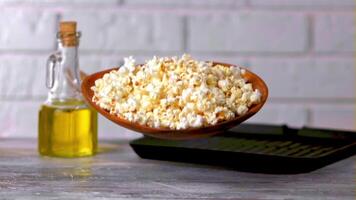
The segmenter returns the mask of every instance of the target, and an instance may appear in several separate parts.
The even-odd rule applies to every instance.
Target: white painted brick
[[[355,47],[354,43],[355,35],[355,19],[354,14],[321,14],[315,16],[315,22],[314,35],[315,51],[320,52],[355,52]]]
[[[249,63],[248,60],[248,58],[239,56],[233,56],[215,55],[206,55],[194,54],[195,53],[191,54],[195,59],[207,61],[213,61],[225,63],[239,66],[243,66],[243,67],[247,68]]]
[[[213,14],[205,15],[194,15],[189,17],[188,26],[188,50],[205,52],[210,51],[221,51],[226,52],[230,51],[237,52],[301,52],[307,49],[307,29],[308,23],[306,17],[302,15],[296,14],[269,12],[242,12],[238,13]]]
[[[55,45],[55,34],[56,36],[55,27],[56,18],[55,14],[45,11],[38,11],[23,9],[0,9],[0,50],[43,50],[54,49]]]
[[[40,107],[40,101],[36,102],[24,101],[26,102],[18,101],[6,101],[0,103],[0,119],[2,122],[0,125],[2,131],[0,137],[37,137],[38,116],[38,112]]]
[[[9,4],[11,5],[16,4],[20,4],[43,5],[50,5],[54,6],[63,5],[88,5],[106,5],[111,4],[113,5],[120,4],[121,0],[1,0],[0,4],[5,4],[3,5]]]
[[[119,66],[120,62],[123,60],[124,56],[107,56],[87,55],[81,55],[79,59],[80,65],[80,69],[85,72],[89,74],[92,73],[111,68]]]
[[[253,71],[264,79],[269,88],[270,97],[275,98],[332,98],[336,99],[349,98],[355,98],[355,71],[353,59],[301,59],[265,58],[263,59],[252,59],[250,63]]]
[[[18,56],[15,55],[11,56],[0,56],[0,80],[3,80],[5,84],[0,84],[0,96],[9,98],[26,97],[32,97],[43,96],[47,94],[47,91],[45,87],[45,78],[46,62],[47,56]]]
[[[334,104],[308,104],[278,103],[268,103],[254,116],[245,122],[248,123],[275,124],[286,124],[293,127],[299,127],[306,126],[320,128],[340,129],[349,130],[356,130],[356,123],[355,106],[351,104],[342,105]]]
[[[348,130],[356,130],[356,123],[355,125],[356,120],[355,105],[337,105],[330,104],[326,105],[316,105],[311,108],[311,127],[330,128]]]
[[[297,105],[291,104],[275,104],[267,103],[261,110],[248,120],[245,122],[248,123],[273,124],[285,124],[294,127],[301,127],[308,124],[308,112],[306,107],[305,106],[296,104]]]
[[[64,12],[62,18],[65,20],[77,20],[79,29],[82,31],[83,35],[81,42],[82,49],[87,50],[107,50],[136,51],[151,51],[155,50],[164,51],[178,51],[183,49],[183,22],[182,17],[173,14],[147,13],[119,13],[111,11],[90,11],[86,12],[76,11],[74,12]]]
[[[218,7],[226,7],[246,5],[247,0],[149,0],[151,1],[143,0],[125,0],[123,4],[127,5],[152,6],[158,6],[167,7],[172,6],[170,7],[183,6],[194,6],[213,7],[211,6]]]
[[[41,105],[44,101],[2,101],[0,104],[0,119],[2,123],[0,123],[0,127],[2,131],[0,133],[0,137],[28,137],[33,138],[37,137],[38,133],[38,114]],[[140,134],[121,127],[111,122],[103,117],[99,115],[98,134],[98,138],[127,139],[131,139],[138,138]]]
[[[276,6],[280,7],[287,6],[300,6],[311,7],[322,6],[322,7],[326,6],[330,6],[335,7],[333,6],[339,7],[352,6],[356,5],[354,0],[249,0],[250,5],[253,6]]]
[[[119,3],[123,0],[55,0],[56,5],[57,4],[59,3],[72,4],[83,4],[87,5],[98,4],[102,5],[111,4],[115,5],[116,4],[121,4]],[[45,2],[53,2],[53,0],[41,0]]]

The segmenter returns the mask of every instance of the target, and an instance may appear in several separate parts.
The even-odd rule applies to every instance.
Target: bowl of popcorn
[[[268,94],[268,88],[262,79],[247,69],[234,65],[217,62],[197,61],[189,55],[184,54],[180,57],[154,57],[143,64],[137,64],[132,57],[125,58],[122,67],[105,70],[88,76],[82,81],[82,92],[87,102],[101,114],[116,124],[152,137],[167,139],[189,139],[207,137],[222,132],[239,124],[258,112],[267,100]]]

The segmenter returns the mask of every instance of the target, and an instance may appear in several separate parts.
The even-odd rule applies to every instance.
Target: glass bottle
[[[46,75],[46,85],[49,90],[47,100],[41,107],[39,112],[38,143],[38,150],[41,155],[63,157],[77,157],[95,155],[97,148],[97,112],[88,107],[83,100],[80,87],[80,71],[78,65],[78,49],[80,33],[76,31],[76,22],[60,22],[60,30],[57,35],[58,47],[56,52],[48,57]]]

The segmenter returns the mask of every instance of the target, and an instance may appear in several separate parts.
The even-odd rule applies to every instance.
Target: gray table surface
[[[275,175],[248,173],[235,171],[222,168],[191,164],[140,159],[131,149],[128,145],[128,141],[100,141],[100,153],[94,157],[90,157],[75,159],[67,159],[43,157],[38,156],[36,147],[37,141],[33,139],[0,139],[0,199],[314,199],[355,199],[355,177],[355,156],[330,165],[310,173],[293,175]]]

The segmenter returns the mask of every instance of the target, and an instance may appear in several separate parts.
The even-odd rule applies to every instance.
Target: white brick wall
[[[308,125],[308,111],[307,107],[303,105],[282,103],[275,104],[271,103],[267,103],[260,112],[248,120],[247,119],[247,123],[257,123],[278,124],[280,125],[284,124],[288,124],[289,126],[296,127],[301,127],[305,125]]]
[[[356,15],[352,13],[348,14],[333,14],[327,13],[329,14],[323,14],[315,16],[314,38],[315,46],[315,51],[320,52],[348,52],[353,53],[355,45],[353,41],[355,37],[355,22],[354,20]],[[353,29],[349,28],[353,26]]]
[[[263,52],[273,53],[296,52],[301,52],[307,49],[308,34],[307,29],[307,17],[299,14],[267,12],[249,12],[243,12],[223,14],[195,15],[188,18],[188,47],[190,51],[207,52],[211,51],[220,52],[252,52],[256,53]]]
[[[324,99],[353,99],[355,96],[355,75],[356,73],[353,59],[337,58],[318,59],[316,58],[294,58],[290,59],[278,58],[255,58],[250,60],[250,63],[252,70],[261,76],[266,82],[269,87],[270,98],[287,98]]]
[[[183,6],[181,7],[190,6],[211,7],[227,7],[242,6],[246,4],[248,0],[172,0],[148,0],[150,1],[144,0],[129,0],[125,2],[127,5],[142,6],[151,6],[168,7]]]
[[[44,84],[45,80],[45,67],[46,59],[47,55],[38,56],[32,55],[6,55],[4,56],[0,56],[0,76],[4,83],[0,85],[0,96],[5,99],[22,99],[29,98],[44,97],[47,93],[47,91]]]
[[[310,117],[311,122],[309,123],[314,124],[312,125],[316,127],[327,128],[337,128],[342,129],[351,130],[355,129],[354,125],[355,121],[355,106],[353,105],[343,105],[327,104],[325,105],[316,105],[311,108],[311,119]]]
[[[96,11],[82,12],[74,11],[62,13],[62,20],[74,20],[78,21],[80,30],[82,30],[83,34],[81,45],[83,50],[109,51],[152,51],[156,50],[161,51],[181,51],[183,46],[182,32],[183,28],[182,17],[172,14],[148,13],[149,14],[127,13],[101,10],[103,11]],[[170,34],[165,34],[168,30]]]
[[[355,48],[355,25],[354,10],[355,0],[182,0],[50,0],[1,0],[0,5],[0,78],[3,82],[0,86],[0,137],[37,137],[37,118],[39,106],[46,96],[46,90],[44,86],[45,62],[49,53],[55,50],[55,37],[58,20],[77,20],[83,34],[80,47],[80,63],[83,70],[89,73],[118,65],[124,56],[133,55],[141,62],[153,55],[178,55],[186,51],[200,59],[227,62],[248,67],[264,78],[270,89],[270,98],[264,109],[247,122],[286,124],[299,127],[304,125],[330,128],[355,129],[355,62],[354,58]],[[114,125],[101,117],[99,126],[101,138],[118,138],[137,137],[140,135]]]
[[[55,45],[55,41],[53,39],[55,36],[55,28],[56,18],[55,13],[44,11],[35,11],[23,9],[10,9],[0,8],[0,50],[44,50],[53,49]]]
[[[264,6],[273,7],[271,6],[280,7],[291,7],[295,6],[312,7],[312,8],[319,7],[319,8],[332,7],[332,8],[343,7],[355,6],[355,1],[353,0],[250,0],[250,5],[255,6]]]
[[[54,0],[56,1],[50,0],[1,0],[0,2],[1,4],[10,5],[27,5],[32,4],[30,5],[53,6],[78,6],[82,7],[88,5],[98,7],[96,6],[116,5],[120,4],[123,0]]]

